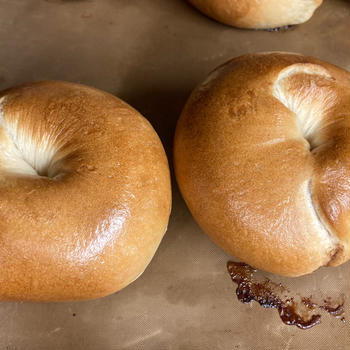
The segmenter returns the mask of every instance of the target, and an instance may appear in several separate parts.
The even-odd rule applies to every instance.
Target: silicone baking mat
[[[56,79],[84,83],[110,92],[124,99],[146,116],[160,135],[171,162],[172,138],[178,116],[191,90],[215,67],[231,58],[248,52],[277,50],[298,52],[315,56],[348,69],[350,61],[349,2],[341,0],[326,0],[310,21],[285,31],[275,32],[233,29],[209,19],[181,0],[0,0],[0,89],[35,80]],[[272,349],[295,350],[342,350],[349,346],[349,325],[325,314],[320,325],[306,331],[282,324],[275,310],[264,309],[254,303],[250,305],[240,304],[235,295],[235,288],[226,270],[226,262],[231,258],[214,245],[196,224],[182,200],[173,177],[173,207],[168,230],[151,264],[139,279],[120,292],[98,300],[69,303],[0,303],[0,349],[13,350],[29,350],[190,349],[213,350],[230,349],[249,350]],[[307,294],[313,291],[324,291],[335,296],[344,293],[349,297],[349,263],[337,268],[322,269],[311,275],[296,279],[273,277],[275,281],[285,283],[294,290]]]

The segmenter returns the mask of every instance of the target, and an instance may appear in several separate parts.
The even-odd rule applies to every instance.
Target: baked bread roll
[[[166,156],[159,138],[149,123],[136,111],[124,102],[109,94],[86,86],[63,82],[48,81],[20,86],[0,93],[0,300],[61,301],[96,298],[118,291],[133,281],[142,273],[153,256],[167,227],[171,202],[171,192],[169,170]]]
[[[218,21],[228,25],[242,28],[263,29],[274,28],[303,23],[310,19],[316,9],[322,4],[322,0],[189,0],[189,2],[199,10],[208,16],[213,18]]]
[[[349,259],[350,216],[350,139],[349,135],[350,119],[350,74],[340,68],[313,58],[295,54],[274,52],[246,55],[232,60],[217,69],[193,92],[186,105],[177,124],[174,147],[174,157],[176,177],[183,196],[191,212],[202,228],[219,246],[232,255],[255,267],[274,273],[289,276],[297,276],[309,273],[323,266],[336,266]]]

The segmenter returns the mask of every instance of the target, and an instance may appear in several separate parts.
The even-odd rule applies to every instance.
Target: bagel
[[[177,181],[183,196],[194,217],[202,228],[219,246],[232,255],[257,268],[281,275],[296,276],[310,273],[322,266],[336,266],[349,259],[350,217],[350,136],[349,132],[350,120],[350,73],[335,66],[311,57],[288,53],[273,52],[246,55],[234,59],[216,69],[191,95],[178,121],[174,143],[174,162]]]
[[[243,28],[262,29],[276,28],[291,25],[303,23],[310,19],[316,9],[322,4],[322,0],[233,0],[188,0],[191,4],[206,15],[218,21],[231,26]]]
[[[167,226],[171,203],[171,192],[168,162],[160,140],[150,124],[136,111],[124,102],[110,94],[85,86],[66,82],[49,81],[29,84],[0,92],[0,300],[40,301],[59,301],[89,299],[105,296],[121,289],[133,281],[143,272],[159,245]]]

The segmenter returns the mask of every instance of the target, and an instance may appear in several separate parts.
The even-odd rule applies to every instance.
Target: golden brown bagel
[[[258,268],[282,275],[295,276],[309,273],[324,265],[336,266],[349,259],[350,159],[349,117],[350,113],[350,74],[342,69],[311,57],[287,53],[262,53],[246,55],[232,60],[217,69],[192,93],[179,119],[175,135],[174,156],[176,177],[184,198],[194,217],[206,233],[221,247],[234,256]]]
[[[170,181],[167,159],[159,138],[149,123],[135,110],[119,99],[107,93],[78,84],[48,81],[20,86],[0,93],[0,300],[58,301],[97,298],[117,291],[129,284],[142,273],[153,256],[167,227],[171,202]]]
[[[228,25],[243,28],[250,28],[261,29],[274,28],[303,23],[310,19],[316,9],[322,4],[322,0],[187,0],[195,7],[208,16],[213,18],[218,21]]]

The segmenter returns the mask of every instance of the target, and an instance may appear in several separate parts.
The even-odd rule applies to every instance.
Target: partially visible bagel
[[[206,233],[221,247],[234,256],[255,267],[282,275],[297,276],[309,273],[325,265],[335,266],[349,260],[350,219],[350,73],[330,64],[313,58],[296,54],[274,52],[246,55],[232,60],[217,69],[193,92],[186,105],[177,124],[174,147],[174,158],[176,177],[184,198],[194,217]]]
[[[322,4],[322,0],[187,0],[195,7],[208,16],[213,18],[218,21],[228,25],[242,28],[265,29],[274,28],[303,23],[310,19],[316,9]]]
[[[153,256],[167,227],[171,203],[171,190],[168,163],[161,142],[150,124],[136,111],[124,102],[109,94],[86,86],[63,82],[48,81],[20,86],[0,93],[0,300],[59,301],[87,299],[101,297],[119,290],[134,280],[142,273]]]

